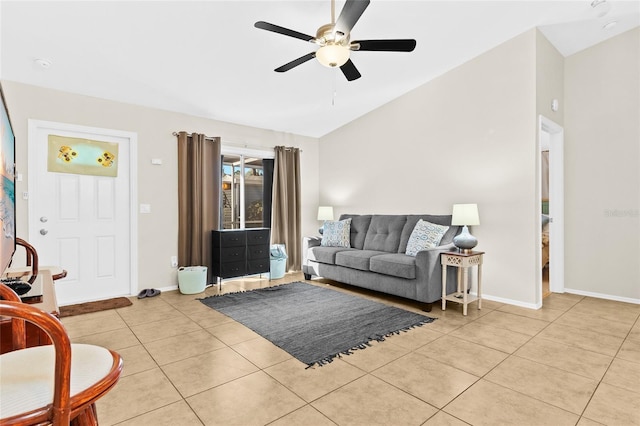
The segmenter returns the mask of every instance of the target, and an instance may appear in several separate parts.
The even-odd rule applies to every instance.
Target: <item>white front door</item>
[[[135,150],[136,137],[134,133],[31,120],[29,124],[29,242],[37,249],[40,265],[56,265],[68,271],[67,277],[55,283],[58,304],[63,305],[133,294],[133,261],[135,257],[132,245],[132,195],[131,178],[131,157]],[[81,174],[50,172],[47,165],[49,135],[54,135],[114,143],[118,144],[117,177],[110,177]]]

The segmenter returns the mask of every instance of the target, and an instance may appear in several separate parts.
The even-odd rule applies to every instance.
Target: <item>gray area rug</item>
[[[383,341],[387,337],[433,321],[433,318],[337,291],[300,282],[250,291],[218,295],[200,299],[202,303],[230,317],[256,332],[310,367],[316,365],[323,365],[342,355],[349,355],[354,349],[365,349],[372,340]]]

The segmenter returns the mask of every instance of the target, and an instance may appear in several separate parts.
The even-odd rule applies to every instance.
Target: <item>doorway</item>
[[[56,283],[56,294],[59,304],[63,305],[130,295],[137,293],[137,222],[135,177],[137,173],[136,161],[137,137],[136,133],[34,120],[29,120],[28,146],[29,210],[29,241],[37,250],[41,264],[59,266],[68,271],[68,276]],[[55,162],[57,152],[50,152],[50,135],[88,146],[105,143],[117,145],[116,157],[117,171],[115,176],[104,176],[84,173],[74,169],[64,173],[49,171],[50,158]],[[82,151],[78,150],[79,159]]]
[[[222,165],[221,212],[220,229],[237,229],[271,227],[271,192],[273,176],[273,152],[250,149],[229,148],[223,146],[222,153]]]
[[[549,293],[564,293],[564,186],[563,157],[564,131],[562,127],[548,118],[540,115],[538,133],[538,166],[539,186],[537,204],[540,210],[538,226],[538,239],[541,249],[539,265],[540,270],[538,299],[541,304],[547,288]],[[548,281],[548,288],[544,283]]]

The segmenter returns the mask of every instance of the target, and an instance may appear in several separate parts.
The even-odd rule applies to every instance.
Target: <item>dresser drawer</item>
[[[235,277],[239,276],[246,275],[246,262],[245,260],[237,262],[231,262],[223,263],[219,264],[220,277],[224,278]]]
[[[225,232],[220,232],[218,233],[220,240],[220,246],[225,248],[232,247],[245,246],[246,242],[246,233],[243,231],[227,231]]]
[[[240,262],[246,259],[246,246],[231,246],[223,249],[219,254],[219,263],[234,262]]]
[[[270,253],[268,245],[255,245],[247,247],[247,260],[265,259],[269,260]]]
[[[269,272],[270,268],[270,258],[255,260],[249,260],[247,263],[247,275]]]
[[[270,243],[269,239],[270,239],[270,229],[258,229],[252,230],[250,229],[246,231],[247,245],[260,245],[262,244],[268,247]]]

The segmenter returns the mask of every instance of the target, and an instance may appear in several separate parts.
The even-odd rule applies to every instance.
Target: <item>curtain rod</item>
[[[216,138],[212,137],[205,136],[205,140],[213,140]],[[173,136],[177,136],[180,134],[177,132],[172,132]],[[192,136],[195,134],[193,133],[187,133],[187,136]]]
[[[243,145],[239,144],[225,143],[226,146],[236,147],[250,149],[254,149],[261,150],[268,149],[266,150],[273,149],[274,148],[264,147],[251,147],[246,144]],[[206,140],[213,140],[216,138],[204,136]],[[173,136],[178,136],[178,132],[172,132]],[[287,147],[285,150],[290,151],[292,148]],[[187,136],[192,136],[194,133],[189,134],[188,132]],[[302,154],[303,151],[300,147],[299,150]]]
[[[231,147],[242,148],[258,150],[271,150],[275,151],[275,147],[269,148],[271,147],[255,146],[250,146],[246,144],[223,143],[224,146]],[[297,147],[285,147],[285,151],[292,151],[292,150]],[[302,153],[304,149],[298,148],[300,153]]]

